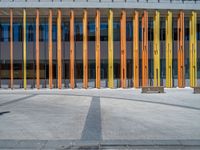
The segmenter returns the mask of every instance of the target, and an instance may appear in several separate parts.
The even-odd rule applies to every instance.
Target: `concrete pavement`
[[[162,94],[141,94],[141,89],[87,89],[77,89],[49,90],[45,89],[37,90],[0,90],[0,148],[9,148],[9,145],[14,144],[13,147],[17,148],[27,147],[29,142],[29,148],[45,149],[47,145],[52,145],[52,149],[56,144],[60,148],[61,145],[74,145],[83,144],[103,147],[110,144],[116,145],[121,142],[121,146],[136,146],[144,146],[146,142],[147,145],[155,149],[155,145],[166,146],[174,145],[178,148],[187,148],[188,145],[194,148],[200,148],[200,94],[194,94],[191,88],[179,89],[176,88],[172,89],[165,89],[166,93]]]

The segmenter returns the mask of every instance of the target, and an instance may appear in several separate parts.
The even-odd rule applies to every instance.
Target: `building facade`
[[[187,87],[192,87],[200,85],[200,1],[172,0],[0,0],[0,87],[3,88],[64,88],[86,88],[93,87],[126,88],[133,87],[138,88],[144,86],[153,86],[178,87],[182,88]]]

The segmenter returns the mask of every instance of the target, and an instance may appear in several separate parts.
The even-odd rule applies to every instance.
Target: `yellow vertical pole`
[[[74,80],[74,12],[72,9],[70,12],[70,85],[72,89],[73,89],[75,85]]]
[[[26,87],[27,85],[27,81],[26,77],[27,79],[26,68],[26,11],[27,10],[23,9],[23,63],[24,77],[24,89],[28,88]]]
[[[134,35],[133,42],[133,57],[134,65],[133,63],[134,69],[133,67],[134,73],[134,77],[133,77],[134,79],[133,84],[134,82],[134,87],[137,88],[139,87],[139,30],[138,32],[139,28],[139,12],[137,11],[134,12],[133,21],[133,25],[134,29],[133,30],[133,37]]]
[[[197,31],[197,13],[193,11],[192,10],[192,14],[190,18],[190,56],[189,54],[190,58],[190,85],[191,87],[195,87],[197,84],[197,39],[196,35]]]
[[[62,87],[62,57],[61,42],[61,11],[59,8],[58,12],[57,21],[57,62],[58,68],[57,66],[58,72],[58,88],[61,89]]]
[[[49,12],[48,25],[48,44],[49,58],[49,87],[51,90],[53,85],[52,84],[53,80],[52,82],[53,78],[53,73],[52,58],[52,11],[50,8]]]
[[[180,88],[184,88],[185,86],[185,73],[184,58],[184,12],[182,11],[180,11],[180,14],[179,14],[177,22],[178,22],[178,54],[177,52],[178,57],[177,55],[178,61],[178,87]]]
[[[154,45],[153,43],[154,47],[154,86],[160,86],[160,12],[158,11],[155,12],[154,21]]]
[[[10,88],[13,89],[13,11],[14,10],[10,9]]]
[[[166,86],[167,88],[171,88],[172,86],[172,12],[170,11],[167,12],[166,23]]]
[[[87,28],[87,12],[86,8],[83,12],[83,88],[87,88],[88,86],[88,37],[87,39],[88,34],[87,31],[88,33]]]
[[[36,84],[38,90],[40,87],[40,59],[39,44],[39,9],[37,9],[36,12]]]
[[[98,10],[100,9],[96,10],[96,16],[95,20],[96,24],[96,30],[95,35],[96,33],[95,37],[96,36],[95,46],[96,54],[95,52],[96,60],[96,88],[100,88],[100,67],[101,69],[100,64],[100,10]]]
[[[126,86],[126,14],[125,10],[122,10],[121,14],[120,25],[120,39],[121,55],[121,88],[125,88]]]
[[[114,73],[113,64],[113,12],[110,8],[109,10],[108,17],[108,86],[109,88],[113,88],[114,84],[113,79],[113,71]]]

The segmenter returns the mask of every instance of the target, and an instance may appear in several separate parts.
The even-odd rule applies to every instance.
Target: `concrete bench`
[[[164,93],[164,87],[162,86],[152,87],[154,86],[149,86],[145,87],[142,87],[142,93]]]
[[[194,87],[194,94],[200,94],[200,86],[196,86],[198,87]]]

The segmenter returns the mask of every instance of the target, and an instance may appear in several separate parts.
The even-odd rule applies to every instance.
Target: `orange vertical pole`
[[[121,88],[125,88],[126,86],[126,14],[125,10],[123,10],[121,11],[120,28],[120,39],[121,55]]]
[[[39,44],[39,9],[37,9],[36,12],[36,86],[38,90],[40,87],[40,59]]]
[[[83,88],[87,88],[88,86],[88,39],[87,35],[88,37],[87,33],[88,35],[87,31],[88,33],[87,28],[87,12],[86,8],[83,12]]]
[[[95,55],[96,53],[96,88],[100,88],[100,10],[98,10],[100,9],[96,10],[96,16],[95,20],[96,26],[96,30],[95,34],[96,38],[95,47],[96,51]]]
[[[70,87],[73,89],[75,87],[74,76],[74,12],[72,9],[70,12]]]
[[[133,42],[133,57],[134,61],[133,59],[134,62],[133,67],[134,65],[133,71],[134,69],[134,77],[133,77],[134,79],[133,84],[135,88],[138,88],[139,86],[139,30],[138,32],[139,28],[139,12],[137,11],[134,12],[133,21],[133,28],[134,26],[133,33],[133,37],[134,35]]]
[[[185,87],[185,79],[184,75],[185,76],[184,72],[185,68],[184,65],[184,13],[185,12],[181,11],[178,17],[178,87],[181,88]]]
[[[58,71],[57,69],[58,73],[58,88],[61,89],[62,87],[62,54],[61,50],[62,52],[61,47],[61,11],[59,8],[57,15],[57,67]]]
[[[52,81],[53,83],[53,70],[52,55],[52,11],[50,8],[49,12],[48,25],[48,44],[49,58],[49,87],[51,90],[53,86]]]
[[[10,88],[13,89],[13,11],[14,10],[10,9]]]
[[[146,11],[144,11],[144,13],[142,17],[142,86],[148,86],[148,12]]]

